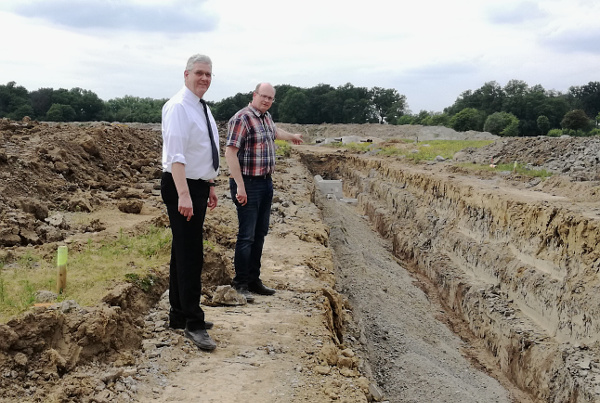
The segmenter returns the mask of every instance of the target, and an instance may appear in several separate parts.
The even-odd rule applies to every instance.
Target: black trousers
[[[188,330],[192,331],[205,328],[204,319],[204,313],[200,306],[201,290],[201,276],[203,264],[203,227],[209,194],[209,186],[206,181],[187,179],[194,214],[189,222],[178,210],[178,196],[175,184],[170,173],[164,171],[161,182],[161,194],[168,213],[172,235],[169,288],[169,297],[171,308],[171,321],[185,321]]]

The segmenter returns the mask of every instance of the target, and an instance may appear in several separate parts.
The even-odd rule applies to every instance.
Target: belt
[[[211,185],[214,183],[207,180],[199,178],[197,179],[186,178],[186,181],[199,182],[203,182]],[[163,176],[170,177],[172,178],[172,173],[167,171],[163,171]]]
[[[254,176],[246,175],[242,175],[243,178],[248,179],[269,179],[271,178],[271,174],[265,174],[267,175]]]

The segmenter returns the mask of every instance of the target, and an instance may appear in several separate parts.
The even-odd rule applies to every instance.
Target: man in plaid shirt
[[[275,89],[270,83],[261,83],[256,86],[251,103],[239,111],[229,120],[225,156],[230,172],[229,180],[231,196],[237,208],[239,226],[234,258],[235,276],[233,283],[234,288],[250,302],[254,301],[253,293],[261,295],[273,295],[275,290],[264,285],[260,278],[261,259],[265,237],[268,233],[273,191],[272,175],[275,165],[275,139],[282,139],[297,144],[302,144],[302,135],[287,132],[277,127],[268,111],[275,99]]]

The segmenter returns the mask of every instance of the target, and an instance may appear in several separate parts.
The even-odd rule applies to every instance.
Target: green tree
[[[431,116],[430,112],[429,112],[425,110],[421,110],[417,115],[413,116],[412,123],[412,124],[417,125],[429,125],[427,124]]]
[[[547,136],[552,137],[559,137],[563,135],[564,134],[562,129],[561,129],[553,128],[555,129],[550,129],[547,134]]]
[[[314,124],[327,123],[372,123],[384,121],[394,124],[400,116],[405,113],[406,105],[406,96],[398,94],[396,90],[388,90],[377,87],[371,90],[348,83],[336,88],[326,84],[320,84],[311,88],[302,88],[286,84],[275,86],[276,92],[276,100],[269,110],[275,121],[294,121],[300,123]],[[215,103],[212,109],[216,120],[225,121],[240,109],[246,106],[251,99],[251,94],[238,94]],[[374,95],[376,95],[377,105],[375,101]]]
[[[52,104],[52,97],[54,90],[51,88],[41,88],[28,94],[34,111],[34,115],[35,119],[45,119],[46,115]]]
[[[55,104],[66,105],[70,105],[74,103],[73,96],[73,94],[68,90],[63,88],[59,88],[59,89],[53,91],[52,96],[52,103]]]
[[[584,129],[589,128],[590,124],[590,120],[584,111],[580,109],[578,109],[567,112],[561,122],[561,126],[565,129],[578,131]]]
[[[537,122],[537,126],[539,130],[542,135],[546,135],[548,132],[552,127],[550,123],[550,121],[547,116],[542,115],[538,117]]]
[[[358,124],[369,123],[378,123],[377,117],[373,107],[369,100],[364,98],[357,100],[350,98],[344,101],[343,111],[344,113],[344,123],[354,123]]]
[[[387,111],[384,117],[385,122],[393,122],[403,115],[407,112],[407,107],[406,96],[400,94],[400,99],[394,102]]]
[[[500,134],[500,135],[505,136],[510,136],[515,137],[519,135],[519,120],[515,117],[512,118],[510,122]]]
[[[340,123],[373,123],[378,122],[374,108],[372,104],[370,91],[364,87],[355,87],[350,83],[338,87],[336,91],[339,97],[338,99],[341,104],[342,120]]]
[[[20,120],[27,116],[31,118],[32,117],[34,116],[34,111],[30,104],[22,104],[9,114],[9,118],[13,120]]]
[[[560,128],[560,123],[565,114],[571,109],[567,97],[563,94],[552,91],[547,91],[544,103],[535,109],[536,123],[537,125],[537,117],[542,116],[546,116],[548,119],[550,124],[550,128]]]
[[[596,116],[600,111],[600,82],[596,81],[582,86],[574,86],[569,88],[569,94],[573,100],[572,106],[576,109],[582,109],[589,116]]]
[[[294,86],[286,84],[282,84],[284,85],[279,85],[274,87],[276,91],[275,100],[270,107],[269,111],[275,121],[280,121],[280,114],[279,109],[282,103],[282,100],[284,100],[289,92],[294,91],[299,91],[303,92],[307,90]]]
[[[123,122],[132,122],[157,123],[161,121],[161,115],[162,107],[168,99],[162,99],[142,98],[130,96],[112,99],[106,102],[102,116],[104,120]],[[213,110],[211,105],[211,111]]]
[[[477,106],[476,108],[488,115],[502,110],[503,101],[506,96],[501,86],[495,81],[485,83],[480,89],[473,92],[473,101]]]
[[[92,121],[99,120],[102,115],[104,107],[104,103],[94,92],[78,88],[74,88],[69,91],[72,97],[72,101],[71,105],[76,113],[76,121]],[[151,99],[147,99],[148,104],[151,104],[152,100]]]
[[[511,136],[517,136],[518,132],[519,120],[513,114],[505,112],[495,112],[487,117],[484,125],[483,130],[491,133],[496,135]]]
[[[451,107],[445,109],[444,111],[450,115],[454,115],[466,108],[474,108],[483,112],[488,115],[502,110],[502,106],[506,95],[501,86],[496,81],[491,81],[485,83],[482,87],[474,91],[468,90],[462,93]]]
[[[444,112],[452,116],[467,108],[473,108],[483,112],[486,117],[496,112],[512,113],[519,121],[518,131],[522,136],[537,135],[539,131],[537,120],[539,116],[546,116],[550,123],[550,127],[559,127],[564,114],[573,108],[570,104],[569,99],[566,95],[553,91],[547,91],[540,85],[535,85],[531,87],[525,82],[521,80],[510,80],[503,89],[494,81],[486,83],[480,88],[474,91],[469,90],[462,93],[452,106],[444,109]],[[587,88],[587,93],[593,93],[593,88]],[[571,95],[571,99],[575,100],[575,96]]]
[[[473,90],[467,90],[462,92],[456,100],[453,105],[449,107],[444,109],[444,112],[451,116],[455,115],[462,110],[468,108],[476,108],[479,106],[476,101],[476,100],[473,96]]]
[[[429,125],[432,126],[444,126],[448,127],[449,126],[450,118],[447,114],[443,113],[432,113],[428,121]]]
[[[466,131],[470,130],[481,131],[483,127],[483,123],[485,116],[482,112],[474,108],[465,108],[458,113],[453,116],[450,120],[450,125],[454,130],[459,131]]]
[[[301,89],[296,88],[288,90],[279,106],[279,121],[289,123],[299,123],[303,124],[307,122],[308,110],[309,103],[307,95]]]
[[[413,121],[413,116],[409,115],[403,115],[398,118],[395,123],[397,125],[409,125],[414,124]]]
[[[46,120],[50,121],[61,122],[66,122],[73,121],[76,115],[75,110],[70,106],[72,105],[53,104],[49,109],[46,115]]]
[[[530,136],[539,134],[539,128],[536,120],[542,115],[547,117],[550,123],[550,127],[559,127],[561,120],[566,112],[571,109],[566,96],[560,93],[553,91],[547,91],[540,85],[536,85],[529,87],[524,81],[516,80],[511,80],[505,87],[506,98],[503,107],[503,111],[511,113],[519,119],[519,130],[522,135],[526,136]]]
[[[239,110],[247,106],[252,99],[252,92],[249,93],[239,93],[231,97],[226,98],[216,104],[214,109],[211,105],[211,111],[216,121],[227,121]]]
[[[332,121],[333,111],[336,108],[329,104],[330,99],[327,95],[331,94],[335,94],[335,88],[327,84],[320,84],[314,87],[313,87],[306,91],[309,101],[308,114],[307,118],[310,123],[317,123],[330,122]]]
[[[336,89],[325,94],[321,97],[323,108],[321,117],[323,117],[322,121],[316,121],[319,123],[343,123],[343,102],[341,98],[341,95]]]
[[[406,105],[406,97],[399,94],[397,90],[393,89],[386,89],[379,87],[373,87],[371,90],[371,98],[373,103],[377,118],[380,123],[390,122],[394,121],[405,113]]]
[[[7,117],[11,119],[18,120],[22,119],[23,113],[32,114],[31,102],[29,98],[27,89],[21,86],[17,86],[15,81],[11,81],[4,86],[0,86],[0,117]]]
[[[528,84],[520,80],[511,80],[505,85],[504,90],[506,96],[503,103],[502,111],[508,112],[521,119],[525,118],[527,103],[526,98],[529,88]]]

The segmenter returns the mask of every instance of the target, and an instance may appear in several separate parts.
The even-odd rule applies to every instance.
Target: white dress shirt
[[[214,170],[212,163],[212,148],[205,114],[199,98],[185,86],[162,107],[162,130],[163,146],[162,159],[163,171],[172,172],[172,164],[177,162],[185,165],[186,178],[207,180],[216,178],[219,172]],[[208,107],[209,118],[217,149],[219,149],[219,139],[217,126],[211,112]]]

